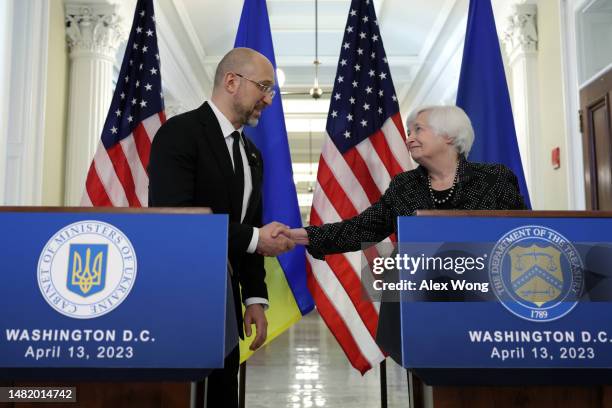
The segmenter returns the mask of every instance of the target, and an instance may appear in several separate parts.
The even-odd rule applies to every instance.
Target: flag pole
[[[380,382],[381,404],[381,408],[387,408],[388,404],[387,397],[387,383],[386,364],[386,360],[383,360],[380,364]]]
[[[239,373],[239,408],[245,408],[245,403],[246,381],[246,361],[240,364]]]
[[[410,370],[406,369],[407,385],[408,390],[409,408],[421,408],[425,406],[423,391],[423,384],[419,377],[415,376]]]

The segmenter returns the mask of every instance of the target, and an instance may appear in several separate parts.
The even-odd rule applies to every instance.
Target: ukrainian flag
[[[271,105],[263,111],[258,126],[245,128],[245,132],[262,152],[264,164],[263,202],[263,224],[278,221],[294,228],[302,226],[293,175],[290,154],[282,104],[277,80],[276,89],[277,93]],[[266,313],[268,320],[268,330],[267,343],[279,335],[295,323],[304,315],[313,309],[314,303],[306,284],[305,255],[303,246],[296,246],[295,249],[276,258],[266,258],[266,280],[269,296],[270,307]],[[265,0],[245,0],[234,47],[247,47],[257,50],[268,58],[276,70],[276,65],[268,14]],[[249,358],[254,353],[247,348],[251,340],[240,341],[241,362]]]

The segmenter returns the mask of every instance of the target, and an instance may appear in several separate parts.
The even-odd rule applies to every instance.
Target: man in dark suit
[[[149,167],[149,206],[210,207],[214,213],[229,213],[229,261],[233,271],[231,279],[235,299],[239,334],[243,337],[242,322],[247,336],[251,337],[251,324],[256,325],[256,336],[250,346],[253,350],[261,346],[266,339],[267,321],[264,312],[268,305],[263,255],[273,256],[293,248],[293,242],[275,231],[285,229],[281,223],[271,223],[262,227],[262,200],[263,164],[261,154],[255,146],[241,131],[245,125],[256,126],[263,109],[270,105],[274,96],[274,72],[272,64],[264,55],[247,48],[237,48],[226,54],[217,67],[211,99],[197,109],[171,118],[158,131],[152,144]],[[215,370],[207,379],[207,407],[237,407],[237,379],[239,351],[237,346],[226,358],[224,370]],[[240,296],[246,307],[243,320]]]

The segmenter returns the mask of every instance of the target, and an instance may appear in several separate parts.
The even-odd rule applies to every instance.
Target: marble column
[[[118,6],[104,2],[98,3],[86,2],[82,4],[70,2],[65,3],[67,41],[70,49],[70,96],[68,118],[68,133],[66,159],[66,188],[65,205],[79,205],[84,189],[86,175],[100,138],[102,128],[111,102],[113,89],[113,68],[119,46],[126,36],[120,21]]]
[[[507,18],[507,24],[504,34],[503,41],[508,59],[513,111],[519,148],[521,155],[523,166],[533,208],[537,209],[541,201],[533,187],[536,183],[537,177],[537,162],[541,157],[537,150],[538,144],[536,140],[540,127],[538,114],[539,104],[537,57],[538,42],[537,25],[537,6],[533,4],[520,3],[513,6],[511,14]]]

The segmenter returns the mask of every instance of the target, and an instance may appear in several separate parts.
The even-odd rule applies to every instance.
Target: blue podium
[[[398,256],[407,262],[400,268],[401,364],[433,389],[433,406],[517,406],[519,400],[523,401],[521,406],[605,406],[612,396],[611,388],[602,385],[612,384],[612,240],[612,212],[460,212],[419,211],[417,216],[398,218]],[[421,405],[419,380],[415,377],[416,407]]]
[[[207,209],[105,209],[16,207],[0,210],[0,222],[4,232],[0,237],[0,259],[4,260],[0,290],[0,379],[6,384],[30,384],[33,380],[67,384],[71,381],[115,381],[182,382],[200,380],[212,369],[222,367],[226,348],[235,346],[237,339],[235,316],[226,316],[227,307],[233,308],[233,301],[228,298],[227,249],[227,215],[212,215]],[[226,340],[226,318],[234,323],[227,326],[229,335]]]

